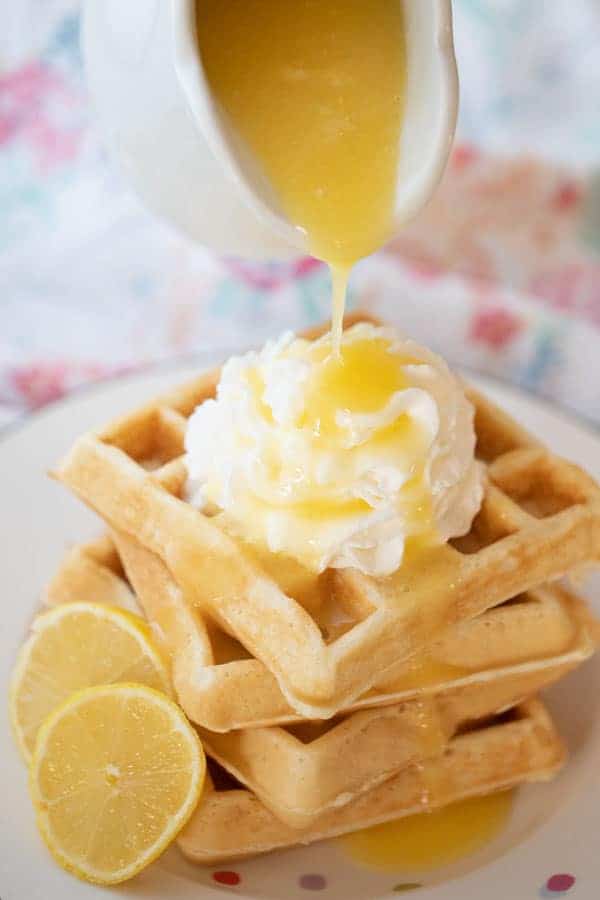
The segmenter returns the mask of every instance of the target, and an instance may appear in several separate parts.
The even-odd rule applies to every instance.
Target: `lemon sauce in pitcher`
[[[198,38],[204,70],[212,92],[229,122],[254,156],[273,189],[286,219],[305,232],[310,253],[330,264],[333,278],[333,345],[339,348],[348,274],[353,263],[382,246],[391,235],[407,76],[405,27],[402,3],[397,0],[303,0],[292,3],[272,0],[197,0]]]

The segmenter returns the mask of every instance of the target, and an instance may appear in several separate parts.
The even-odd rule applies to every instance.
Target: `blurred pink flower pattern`
[[[492,307],[475,313],[472,320],[469,334],[470,340],[487,345],[492,351],[504,350],[511,342],[524,328],[524,323],[519,317],[503,307]]]
[[[56,68],[42,62],[31,62],[16,70],[0,76],[0,147],[11,142],[21,141],[31,149],[35,156],[40,174],[46,174],[52,167],[76,158],[82,137],[82,131],[65,126],[61,116],[61,109],[71,109],[77,105],[78,97]]]
[[[286,328],[302,328],[329,313],[329,275],[323,264],[310,258],[270,265],[214,257],[175,235],[141,209],[106,162],[83,87],[78,45],[79,18],[66,3],[42,51],[22,58],[0,75],[0,424],[23,411],[39,408],[87,382],[177,355],[212,348],[224,353],[236,346],[255,344]],[[600,188],[592,178],[532,155],[499,156],[463,139],[457,143],[440,187],[425,210],[385,250],[357,266],[351,282],[351,305],[367,307],[446,355],[450,361],[490,372],[550,396],[600,423],[600,306]],[[570,386],[583,386],[575,396]]]

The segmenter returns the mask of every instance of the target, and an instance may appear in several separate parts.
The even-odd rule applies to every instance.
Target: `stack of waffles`
[[[554,456],[506,415],[474,391],[468,391],[476,410],[477,454],[488,471],[483,505],[468,536],[427,552],[393,575],[379,580],[346,568],[311,576],[286,559],[250,552],[220,529],[219,522],[187,504],[184,446],[187,419],[197,406],[214,395],[219,373],[205,375],[96,432],[80,438],[55,474],[100,515],[109,530],[99,541],[73,549],[48,587],[49,604],[85,599],[141,608],[168,652],[176,698],[199,732],[210,761],[210,774],[197,812],[178,839],[181,850],[195,862],[214,863],[341,834],[462,799],[553,777],[564,761],[564,748],[538,693],[593,654],[600,630],[582,600],[558,581],[600,557],[600,488],[582,470]]]

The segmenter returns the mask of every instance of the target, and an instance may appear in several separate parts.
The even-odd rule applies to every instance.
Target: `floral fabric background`
[[[453,361],[510,380],[600,422],[600,0],[570,0],[569,4],[536,0],[455,0],[456,41],[463,88],[458,141],[442,187],[428,208],[393,246],[357,266],[351,286],[351,302],[382,314]],[[300,328],[329,314],[329,285],[326,267],[306,258],[294,264],[262,266],[213,258],[152,218],[137,202],[106,158],[86,98],[79,49],[79,2],[71,0],[0,0],[0,377],[0,426],[87,381],[211,346],[224,351],[261,340],[288,327]]]

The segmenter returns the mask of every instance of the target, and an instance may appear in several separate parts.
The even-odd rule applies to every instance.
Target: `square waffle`
[[[405,686],[405,702],[381,706],[348,713],[328,722],[303,722],[287,727],[262,727],[219,734],[200,728],[200,735],[207,752],[256,795],[277,818],[293,828],[305,829],[331,809],[341,808],[406,766],[440,754],[450,737],[468,723],[507,709],[564,675],[593,651],[598,628],[581,601],[554,585],[511,602],[455,627],[437,643],[426,665],[412,663],[408,671],[396,674],[395,689]],[[80,599],[131,605],[134,597],[115,547],[107,536],[93,543],[72,549],[46,591],[46,601],[55,604]],[[176,588],[151,579],[153,601],[145,606],[160,637],[194,639],[189,618],[173,616],[162,599]],[[216,634],[211,636],[197,613],[193,614],[197,639],[203,635],[203,654],[220,641]],[[488,666],[474,678],[464,677],[466,656],[474,663]],[[424,691],[421,685],[428,668],[433,679]],[[157,560],[149,551],[141,550],[142,555]],[[232,643],[224,634],[221,641]]]
[[[334,597],[346,616],[347,628],[332,637],[324,635],[312,611],[281,586],[264,565],[221,529],[217,522],[190,506],[183,497],[186,477],[183,450],[187,418],[198,404],[214,394],[219,372],[211,372],[100,430],[80,437],[60,467],[56,475],[116,529],[133,538],[163,561],[192,609],[196,608],[236,640],[274,675],[289,706],[304,717],[330,717],[376,685],[382,673],[442,634],[446,629],[539,584],[557,578],[600,555],[600,488],[576,466],[557,458],[480,395],[469,392],[476,409],[477,454],[487,468],[487,485],[482,509],[467,537],[424,554],[415,565],[384,579],[369,578],[352,569],[328,572]]]
[[[560,661],[551,660],[542,668],[500,676],[483,684],[471,684],[456,692],[443,687],[437,694],[388,706],[354,712],[326,722],[303,722],[293,726],[245,729],[221,734],[199,729],[201,739],[207,753],[249,790],[281,821],[293,828],[307,827],[333,809],[340,808],[408,766],[440,755],[449,739],[472,722],[506,711],[563,676],[572,666]]]
[[[139,606],[124,571],[117,549],[109,536],[105,535],[85,544],[75,546],[65,555],[58,570],[46,587],[42,599],[45,605],[51,606],[83,600],[108,604],[138,611]]]
[[[254,794],[213,768],[213,778],[207,777],[204,795],[196,812],[177,840],[178,846],[187,858],[194,862],[209,864],[233,860],[299,844],[307,844],[427,810],[432,810],[466,798],[511,788],[526,782],[547,781],[554,777],[565,761],[565,750],[548,714],[540,701],[532,700],[501,717],[474,724],[470,730],[456,736],[441,755],[424,763],[410,766],[342,808],[330,810],[304,830],[291,828],[275,817]]]
[[[357,699],[347,710],[384,706],[444,691],[450,699],[472,685],[486,685],[502,677],[520,676],[529,671],[537,672],[543,683],[549,683],[590,656],[600,638],[600,627],[577,596],[556,584],[532,590],[449,629],[436,642],[408,659],[395,664],[381,676],[376,687]],[[161,560],[126,535],[114,534],[121,559],[138,600],[148,619],[157,625],[173,659],[173,678],[180,703],[193,721],[214,732],[268,725],[292,723],[301,719],[287,703],[275,678],[259,660],[249,658],[243,647],[212,625],[207,628],[200,615],[189,606]]]
[[[46,591],[46,602],[53,604],[83,599],[132,607],[136,600],[170,654],[178,698],[189,717],[205,729],[215,732],[297,723],[302,720],[287,703],[274,677],[260,661],[249,657],[244,648],[186,604],[182,594],[159,558],[126,536],[115,533],[119,554],[108,536],[70,550]],[[514,696],[523,698],[555,680],[591,656],[600,640],[600,626],[588,611],[583,601],[560,585],[549,585],[530,591],[449,629],[439,640],[410,659],[391,666],[376,687],[361,697],[345,712],[396,704],[443,693],[445,705],[457,704],[457,720],[463,693],[476,685],[493,691],[494,685],[519,681],[528,686]]]

